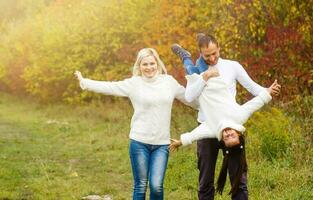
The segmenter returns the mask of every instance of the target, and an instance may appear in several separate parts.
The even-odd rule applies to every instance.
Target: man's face
[[[207,47],[204,47],[200,48],[200,52],[203,58],[207,64],[212,66],[217,64],[220,53],[219,54],[220,49],[217,45],[211,42]]]
[[[223,130],[222,134],[222,138],[224,142],[226,147],[231,147],[239,144],[240,142],[239,138],[239,134],[236,130],[229,128],[227,128]]]

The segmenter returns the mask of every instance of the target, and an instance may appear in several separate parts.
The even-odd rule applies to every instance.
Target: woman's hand
[[[278,84],[276,79],[273,84],[268,88],[267,89],[267,90],[270,94],[272,96],[278,96],[280,93],[281,85]]]
[[[171,140],[171,143],[168,148],[169,148],[170,152],[174,152],[175,150],[179,150],[178,149],[182,144],[180,140],[173,139],[169,139]]]
[[[204,81],[206,81],[211,78],[214,77],[220,76],[219,75],[219,73],[216,67],[209,67],[208,70],[205,71],[202,75]]]
[[[80,81],[84,78],[83,77],[80,71],[75,71],[74,75],[75,75],[78,80]]]

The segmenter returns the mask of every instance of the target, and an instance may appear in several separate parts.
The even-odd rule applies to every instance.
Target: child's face
[[[227,128],[223,130],[222,134],[222,138],[224,142],[226,147],[231,147],[239,144],[240,143],[239,138],[239,134],[236,130],[229,128]]]

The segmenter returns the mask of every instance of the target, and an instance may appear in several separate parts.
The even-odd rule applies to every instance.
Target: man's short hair
[[[203,48],[204,47],[208,47],[210,43],[216,44],[217,48],[219,46],[217,41],[215,37],[211,35],[202,33],[198,33],[197,36],[197,40],[199,49]]]

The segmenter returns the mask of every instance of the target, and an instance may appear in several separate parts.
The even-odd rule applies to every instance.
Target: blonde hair
[[[156,50],[152,48],[145,48],[143,49],[142,49],[138,52],[136,61],[133,67],[133,75],[136,76],[140,76],[142,75],[140,69],[140,64],[143,58],[150,56],[153,56],[155,59],[156,60],[159,74],[167,74],[167,71],[164,64],[161,59],[160,59],[158,54]]]

